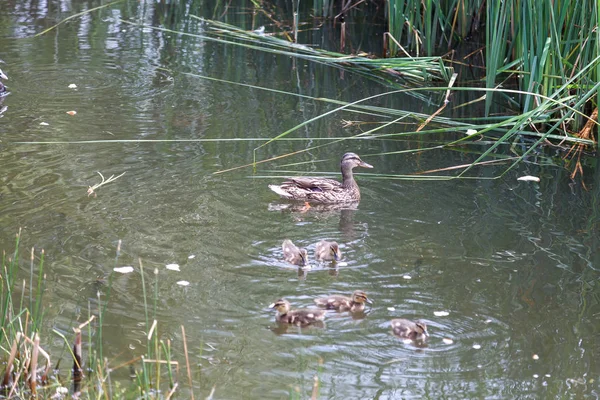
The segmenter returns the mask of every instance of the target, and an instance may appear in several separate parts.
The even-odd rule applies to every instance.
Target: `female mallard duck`
[[[392,330],[395,335],[402,338],[410,339],[416,341],[424,341],[429,336],[425,322],[418,320],[414,322],[406,319],[392,319],[391,324]]]
[[[338,243],[334,241],[332,242],[322,240],[316,244],[315,249],[315,257],[317,261],[339,261],[341,258],[341,252]]]
[[[304,266],[308,264],[308,256],[306,248],[300,248],[293,244],[291,240],[287,239],[283,241],[282,247],[285,261],[298,266]]]
[[[317,305],[329,309],[334,309],[339,311],[362,312],[365,307],[365,302],[372,304],[372,301],[367,297],[366,293],[360,290],[356,290],[352,295],[352,297],[338,295],[334,295],[326,297],[318,298],[314,300]]]
[[[2,82],[0,80],[0,96],[6,92],[6,88]],[[1,69],[0,70],[0,79],[3,79],[8,80],[8,77],[3,73]]]
[[[341,160],[341,164],[342,182],[331,179],[320,177],[293,177],[279,185],[269,185],[269,188],[284,198],[289,199],[309,201],[320,203],[332,203],[355,202],[360,201],[360,190],[353,176],[353,168],[358,166],[366,168],[373,168],[373,166],[361,160],[357,154],[353,153],[345,153]]]
[[[279,299],[268,307],[277,310],[276,318],[277,322],[298,325],[305,325],[324,320],[325,314],[324,310],[312,309],[298,309],[292,310],[289,302],[284,299]]]

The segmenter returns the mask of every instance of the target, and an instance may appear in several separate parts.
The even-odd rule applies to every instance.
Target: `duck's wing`
[[[341,188],[341,183],[335,180],[326,178],[304,177],[294,177],[296,178],[291,178],[283,184],[293,185],[298,188],[308,190],[314,192],[324,192],[336,190]]]
[[[324,307],[328,309],[335,309],[337,310],[343,308],[350,308],[350,299],[344,296],[336,295],[332,296],[318,298],[314,300],[317,305],[321,307]]]
[[[296,309],[298,310],[293,310],[287,313],[286,318],[286,322],[292,324],[299,325],[303,325],[318,321],[324,321],[325,312],[323,310],[311,309]]]

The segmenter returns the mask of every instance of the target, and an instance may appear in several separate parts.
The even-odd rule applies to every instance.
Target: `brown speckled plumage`
[[[315,245],[315,257],[317,261],[339,261],[341,258],[341,252],[338,243],[334,241],[333,242],[322,240]]]
[[[362,161],[358,155],[354,153],[347,153],[342,156],[341,162],[342,182],[328,178],[318,177],[295,177],[291,178],[279,185],[269,185],[269,188],[284,198],[313,202],[322,203],[356,202],[360,200],[360,191],[358,185],[354,179],[352,169],[358,166],[366,168],[373,168],[371,165]]]
[[[365,302],[371,304],[372,302],[363,291],[358,290],[353,293],[351,297],[335,295],[314,299],[315,303],[319,306],[340,311],[360,312],[364,310],[365,306]]]
[[[392,331],[396,336],[417,341],[423,341],[429,336],[425,322],[418,320],[414,322],[406,319],[393,319],[391,322]]]
[[[314,322],[323,321],[326,313],[322,310],[316,309],[296,309],[292,310],[289,302],[284,299],[279,299],[268,307],[277,310],[276,320],[279,322],[296,325],[306,325]]]
[[[285,261],[298,266],[304,266],[308,264],[308,254],[306,248],[300,248],[293,244],[292,240],[286,239],[282,244],[282,248]]]

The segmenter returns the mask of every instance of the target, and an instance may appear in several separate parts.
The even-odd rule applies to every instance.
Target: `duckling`
[[[342,182],[332,179],[320,177],[291,177],[280,185],[269,185],[269,188],[282,197],[287,199],[309,201],[317,203],[350,203],[360,201],[360,190],[353,176],[353,168],[358,167],[369,168],[373,168],[373,166],[361,160],[357,154],[349,152],[344,154],[340,162],[342,177]]]
[[[0,96],[1,96],[6,92],[6,88],[2,82],[0,80]],[[8,80],[8,77],[4,74],[2,70],[0,68],[0,79],[3,79]]]
[[[276,321],[282,323],[292,324],[300,326],[305,325],[324,320],[325,315],[325,311],[316,309],[298,309],[292,310],[289,302],[284,299],[279,299],[274,303],[270,304],[269,308],[277,310]]]
[[[282,247],[285,261],[295,265],[302,266],[306,266],[308,263],[308,254],[306,249],[295,246],[291,240],[287,239],[283,241]]]
[[[331,242],[323,240],[316,244],[315,249],[315,257],[317,261],[339,261],[342,255],[337,242],[333,241]]]
[[[425,322],[421,320],[418,320],[414,322],[406,319],[393,319],[391,322],[392,332],[398,337],[410,339],[416,341],[424,341],[429,336]]]
[[[318,298],[314,300],[317,305],[329,309],[334,309],[339,311],[362,312],[365,307],[365,302],[372,304],[372,301],[367,296],[365,292],[360,290],[355,290],[351,297],[338,295],[334,295],[326,297]]]

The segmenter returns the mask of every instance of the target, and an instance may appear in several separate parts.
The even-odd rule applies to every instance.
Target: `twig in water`
[[[99,172],[97,172],[101,177],[102,180],[101,183],[88,187],[87,194],[88,192],[88,196],[95,194],[95,189],[96,189],[117,179],[124,175],[127,172],[124,172],[116,177],[112,174],[106,181],[103,175]]]

